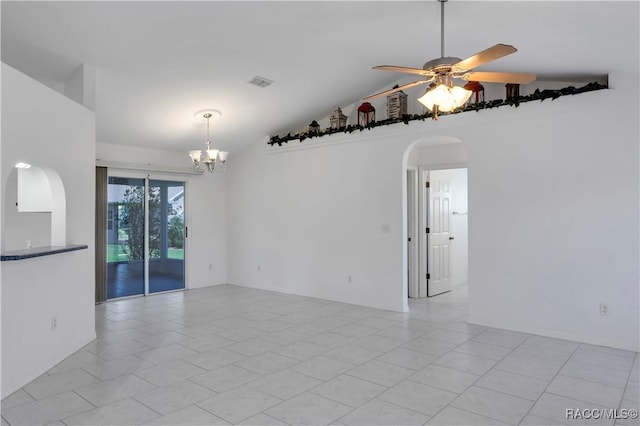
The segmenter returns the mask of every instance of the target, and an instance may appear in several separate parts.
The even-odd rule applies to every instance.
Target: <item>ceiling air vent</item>
[[[273,81],[263,77],[259,76],[254,76],[248,83],[255,85],[259,87],[263,88],[267,87],[273,83]]]

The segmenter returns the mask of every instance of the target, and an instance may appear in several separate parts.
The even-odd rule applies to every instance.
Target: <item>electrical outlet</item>
[[[600,306],[600,315],[606,316],[609,314],[608,305],[604,303],[601,303]]]
[[[261,270],[261,265],[258,265],[257,267],[257,271],[260,272]]]
[[[347,281],[348,283],[352,283],[353,280],[351,275],[348,275],[347,277]]]
[[[212,265],[210,262],[209,266],[209,270],[212,270]]]
[[[51,317],[51,331],[55,331],[57,328],[57,315],[56,317],[55,315]]]

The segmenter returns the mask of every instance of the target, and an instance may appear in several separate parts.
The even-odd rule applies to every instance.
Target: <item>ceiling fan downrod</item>
[[[436,75],[441,75],[445,74],[448,75],[452,70],[452,65],[461,61],[461,58],[451,57],[445,57],[445,25],[444,21],[445,15],[445,3],[449,0],[437,0],[441,5],[441,56],[426,62],[423,66],[423,69],[431,72]]]
[[[444,4],[449,0],[437,0],[440,2],[441,6],[441,58],[444,58],[444,50],[445,52],[444,43],[444,28],[445,10],[445,6]]]

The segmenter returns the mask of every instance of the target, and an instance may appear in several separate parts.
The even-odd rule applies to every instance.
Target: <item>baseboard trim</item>
[[[503,323],[498,324],[490,321],[486,321],[478,320],[470,316],[467,322],[470,324],[489,327],[511,331],[547,337],[600,346],[636,352],[640,352],[640,344],[634,347],[634,343],[615,340],[595,338],[593,336],[579,335],[572,333],[554,330],[542,329],[522,326],[511,322],[507,325]]]
[[[70,349],[63,351],[57,353],[45,360],[37,366],[23,375],[20,379],[8,384],[2,383],[1,399],[3,399],[10,395],[54,367],[65,359],[85,346],[92,341],[96,339],[95,329],[88,337],[80,338],[69,346]]]

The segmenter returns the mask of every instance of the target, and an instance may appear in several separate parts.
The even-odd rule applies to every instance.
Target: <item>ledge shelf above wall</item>
[[[52,255],[57,254],[80,250],[88,249],[88,245],[66,245],[64,246],[46,246],[27,249],[8,251],[1,254],[0,261],[10,261],[21,260]]]

